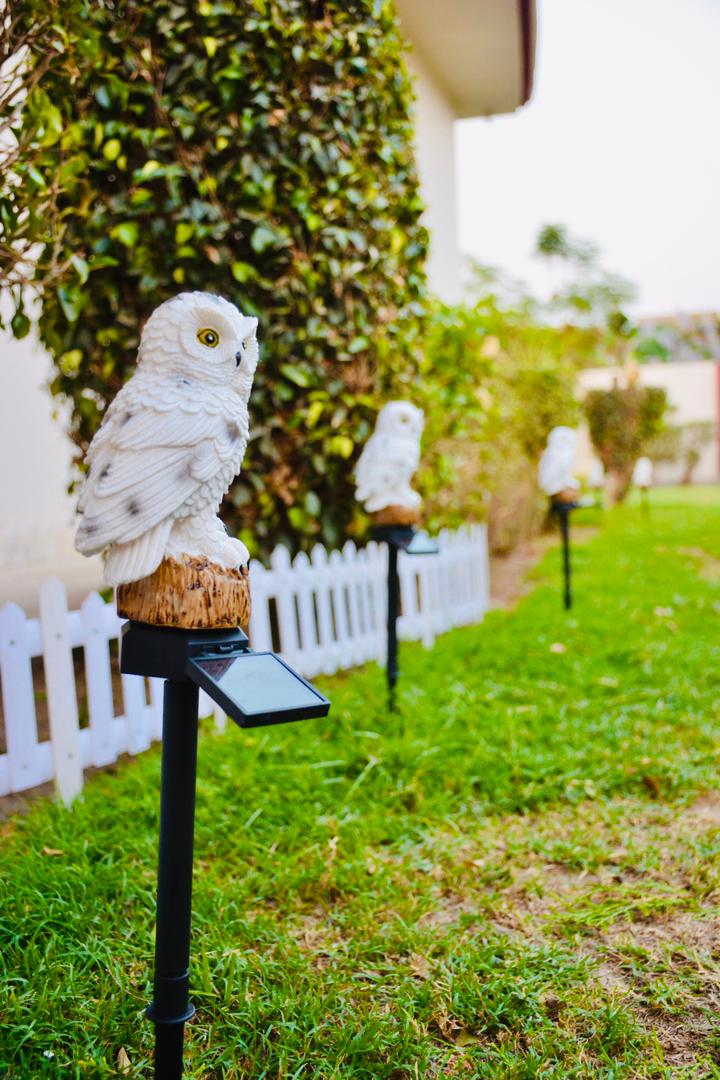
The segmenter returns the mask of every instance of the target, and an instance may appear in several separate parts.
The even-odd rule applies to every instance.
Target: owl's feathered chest
[[[119,459],[138,467],[138,485],[142,487],[142,467],[152,462],[155,473],[165,472],[168,485],[177,484],[179,497],[172,516],[184,517],[219,503],[228,487],[240,470],[248,439],[248,414],[245,398],[233,388],[204,383],[182,376],[163,376],[157,373],[138,371],[120,391],[109,409],[88,453],[88,459],[93,469],[101,465],[101,473],[117,471]],[[183,481],[188,472],[196,481],[189,486]]]

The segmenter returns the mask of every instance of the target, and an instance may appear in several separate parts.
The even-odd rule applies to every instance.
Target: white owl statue
[[[88,472],[79,499],[80,522],[74,544],[84,556],[103,552],[105,582],[118,586],[141,580],[154,573],[164,560],[198,555],[223,568],[236,569],[248,563],[248,550],[242,542],[229,536],[217,514],[222,498],[241,466],[248,439],[248,402],[258,358],[257,319],[243,315],[231,302],[206,292],[183,293],[161,304],[148,319],[141,335],[136,372],[116,395],[87,451]]]
[[[573,476],[576,458],[577,434],[575,430],[565,426],[558,426],[551,431],[548,437],[547,445],[540,459],[538,478],[539,484],[543,492],[552,498],[567,493],[571,493],[579,488],[579,483]]]
[[[653,463],[650,458],[643,456],[638,459],[634,467],[632,482],[637,487],[646,489],[652,486],[653,480]]]
[[[410,485],[420,461],[420,441],[423,429],[424,417],[423,411],[406,401],[392,401],[385,405],[378,414],[375,430],[363,449],[355,469],[356,493],[358,499],[369,513],[376,515],[389,510],[394,511],[397,520],[392,523],[409,523],[418,519],[422,498]]]

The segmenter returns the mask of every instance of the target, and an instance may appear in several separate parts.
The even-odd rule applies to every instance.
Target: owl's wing
[[[364,501],[377,491],[399,482],[408,482],[419,464],[419,448],[407,440],[395,438],[389,435],[374,434],[368,441],[358,461],[356,468],[357,496],[360,501]]]
[[[167,400],[157,405],[120,393],[88,451],[90,469],[78,504],[83,516],[77,532],[75,547],[84,554],[97,553],[112,543],[123,544],[135,540],[175,514],[199,487],[221,471],[231,459],[238,457],[238,444],[247,438],[240,424],[229,419],[225,412],[202,409],[197,401],[188,403],[188,407],[168,407]]]
[[[355,473],[357,496],[360,501],[367,499],[375,488],[378,469],[382,461],[382,449],[383,437],[378,435],[372,435],[366,444],[356,464]]]

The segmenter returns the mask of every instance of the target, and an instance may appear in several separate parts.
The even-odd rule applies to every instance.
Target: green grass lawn
[[[399,715],[385,714],[383,675],[375,666],[322,683],[334,702],[328,720],[254,732],[205,730],[200,746],[192,984],[198,1014],[187,1030],[187,1076],[198,1078],[368,1078],[720,1078],[719,852],[720,491],[705,489],[694,495],[660,492],[647,518],[635,505],[606,514],[597,535],[575,551],[576,606],[569,616],[560,607],[558,551],[552,549],[536,572],[537,588],[511,612],[494,612],[482,626],[446,634],[431,651],[405,645]],[[143,1019],[152,955],[160,753],[154,751],[88,782],[84,797],[69,811],[44,799],[3,826],[0,854],[0,1077],[114,1077],[121,1048],[130,1060],[123,1076],[148,1076],[153,1028]]]

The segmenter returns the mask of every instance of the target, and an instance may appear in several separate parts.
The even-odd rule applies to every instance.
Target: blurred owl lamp
[[[250,612],[247,547],[229,535],[217,514],[223,496],[240,470],[248,439],[248,403],[258,358],[257,319],[245,316],[231,303],[210,293],[183,293],[160,305],[147,320],[141,336],[136,371],[116,395],[87,451],[87,473],[79,500],[80,519],[75,546],[83,555],[103,554],[106,584],[116,586],[118,614],[143,623],[188,628],[234,627],[247,624]]]
[[[582,504],[579,500],[579,484],[574,476],[577,442],[577,432],[567,426],[558,426],[551,431],[548,437],[547,444],[539,462],[538,479],[541,490],[549,497],[552,510],[559,518],[562,542],[562,550],[564,581],[563,599],[565,610],[571,609],[572,604],[569,521],[570,512]]]
[[[378,414],[375,429],[365,446],[358,460],[355,471],[357,500],[364,504],[375,526],[410,526],[420,522],[422,497],[410,486],[420,461],[420,443],[424,422],[423,411],[406,401],[392,401],[385,405]]]
[[[638,459],[634,467],[632,481],[634,486],[646,491],[653,485],[653,463],[650,458],[643,456]]]
[[[574,476],[577,448],[577,432],[567,426],[557,426],[549,434],[546,447],[540,459],[538,478],[539,484],[544,493],[555,503],[575,503],[578,497],[579,483]]]
[[[400,603],[400,585],[398,573],[398,552],[402,551],[409,555],[433,555],[438,553],[438,544],[423,531],[417,531],[414,526],[420,521],[422,500],[411,483],[420,461],[420,443],[424,421],[423,411],[406,401],[393,401],[386,404],[378,414],[375,430],[362,451],[355,468],[356,496],[371,516],[373,540],[387,544],[388,553],[387,602],[387,649],[386,672],[389,710],[393,712],[395,704],[395,689],[399,673],[397,626]]]
[[[648,493],[653,484],[653,463],[651,459],[646,456],[641,456],[636,462],[633,472],[632,481],[633,485],[639,489],[642,510],[645,515],[649,510],[649,504]]]
[[[161,304],[149,317],[142,332],[136,371],[115,397],[87,452],[88,471],[80,496],[76,548],[85,555],[103,554],[105,581],[116,587],[118,614],[128,620],[122,627],[121,673],[164,679],[163,744],[154,991],[148,1015],[156,1025],[155,1077],[179,1078],[182,1074],[183,1028],[195,1011],[189,1000],[189,955],[199,693],[201,688],[242,728],[327,716],[330,702],[273,652],[254,653],[242,628],[250,619],[248,552],[242,541],[230,537],[217,514],[224,494],[240,470],[248,439],[248,403],[258,359],[257,319],[243,315],[231,302],[210,293],[183,293]]]

